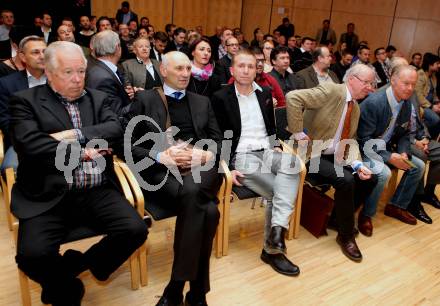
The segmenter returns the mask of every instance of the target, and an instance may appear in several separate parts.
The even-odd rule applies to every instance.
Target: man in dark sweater
[[[190,281],[190,290],[186,296],[186,302],[190,305],[206,305],[205,294],[210,290],[209,279],[209,261],[214,237],[219,219],[216,198],[221,182],[221,178],[217,171],[216,162],[222,137],[217,121],[208,98],[185,90],[191,77],[191,62],[183,52],[172,51],[162,56],[161,74],[164,78],[163,91],[155,89],[137,92],[131,106],[128,117],[133,118],[139,115],[148,116],[148,120],[139,122],[132,130],[132,155],[134,162],[150,165],[139,172],[141,185],[144,189],[144,194],[148,201],[152,199],[164,208],[177,214],[174,247],[174,258],[171,279],[157,305],[180,305],[183,300],[183,289],[186,281]],[[151,141],[136,142],[148,134],[159,137],[153,145]],[[171,126],[179,131],[172,136],[168,133],[159,133]],[[210,140],[211,144],[205,150],[200,140]],[[185,147],[184,142],[191,143]]]

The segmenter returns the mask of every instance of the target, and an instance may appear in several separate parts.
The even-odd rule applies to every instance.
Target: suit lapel
[[[242,135],[241,134],[241,118],[239,104],[235,91],[235,86],[232,84],[228,86],[228,97],[226,101],[225,102],[225,106],[226,112],[231,118],[231,124],[235,126],[235,127],[238,131],[238,136]]]
[[[108,72],[117,83],[123,88],[121,82],[109,67],[98,59],[96,59],[96,64]]]
[[[198,119],[197,104],[196,102],[197,96],[191,94],[193,93],[186,91],[189,108],[192,120],[192,124],[195,132],[198,137],[200,138],[200,135],[198,129],[199,124],[197,124]]]
[[[269,120],[268,115],[266,110],[267,104],[268,103],[272,103],[272,101],[266,101],[263,95],[263,92],[259,90],[257,90],[255,91],[258,101],[261,111],[265,124],[266,128],[270,126],[269,124]]]
[[[42,95],[40,96],[40,100],[42,107],[46,109],[65,129],[72,129],[73,127],[72,123],[66,109],[53,93],[48,90],[46,95]]]
[[[78,104],[79,106],[81,122],[82,126],[90,126],[94,124],[95,104],[93,100],[90,95],[85,95]]]

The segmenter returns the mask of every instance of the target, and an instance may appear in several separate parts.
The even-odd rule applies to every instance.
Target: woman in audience
[[[415,89],[418,99],[423,110],[423,116],[432,138],[436,139],[440,132],[440,103],[439,98],[437,95],[436,88],[437,84],[436,73],[439,69],[440,61],[439,57],[431,53],[425,53],[423,57],[422,68],[418,70],[418,80]]]
[[[125,86],[132,87],[136,93],[139,88],[144,89],[150,89],[154,87],[162,86],[163,81],[159,69],[159,63],[154,59],[149,59],[151,47],[148,38],[140,37],[133,42],[133,50],[137,58],[126,60],[122,64],[125,74]]]
[[[270,40],[265,40],[263,43],[263,52],[265,57],[264,70],[265,73],[269,73],[273,68],[272,64],[270,60],[270,55],[274,47],[274,43]]]
[[[11,48],[15,50],[15,56],[12,57],[4,61],[0,62],[0,77],[2,77],[22,70],[25,68],[18,54],[19,51],[17,46],[20,40],[18,31],[11,30],[9,34],[9,35],[11,42]]]
[[[251,42],[251,46],[256,46],[262,48],[263,46],[263,39],[264,35],[263,31],[259,28],[256,28],[253,33],[254,34],[254,38]]]
[[[340,62],[342,58],[342,54],[343,50],[347,49],[347,45],[346,42],[343,42],[339,44],[339,48],[338,49],[334,54],[336,62]]]
[[[142,37],[149,38],[148,32],[148,28],[143,26],[140,26],[138,30],[137,37]]]
[[[211,62],[211,46],[209,40],[205,38],[200,38],[192,42],[190,46],[189,51],[189,56],[192,62],[192,67],[191,78],[187,90],[204,96],[211,97],[214,92],[220,89],[220,81],[217,76],[213,74],[214,66]]]

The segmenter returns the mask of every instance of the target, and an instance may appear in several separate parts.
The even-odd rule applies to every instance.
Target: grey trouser
[[[272,226],[279,226],[288,229],[290,217],[293,211],[298,191],[298,187],[300,180],[300,164],[295,162],[296,157],[287,153],[276,152],[273,150],[265,150],[263,151],[257,151],[242,153],[236,153],[233,163],[236,170],[240,171],[245,176],[241,180],[242,184],[256,193],[267,199],[265,226],[264,238],[266,241]]]

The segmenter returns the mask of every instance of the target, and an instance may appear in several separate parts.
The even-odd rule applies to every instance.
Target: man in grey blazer
[[[151,89],[154,87],[158,87],[162,86],[163,82],[159,67],[160,65],[157,60],[150,58],[151,48],[149,39],[144,37],[138,37],[133,43],[133,50],[137,58],[126,60],[122,64],[124,71],[125,86],[132,86],[135,92],[138,88],[145,89]]]
[[[334,45],[335,45],[337,40],[336,38],[336,34],[334,30],[330,28],[330,20],[326,19],[323,22],[323,28],[319,29],[316,35],[316,40],[319,44],[323,45],[328,43],[326,42],[330,42]]]
[[[305,89],[312,88],[325,83],[329,82],[337,84],[339,83],[339,80],[335,73],[329,69],[331,62],[331,56],[330,52],[327,47],[317,47],[312,53],[313,63],[314,64],[300,71],[296,74],[297,80],[296,84],[298,89]]]

